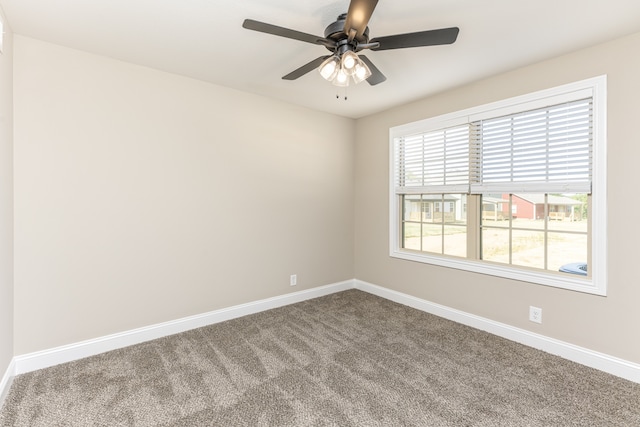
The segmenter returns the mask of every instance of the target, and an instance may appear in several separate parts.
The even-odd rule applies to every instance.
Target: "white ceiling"
[[[395,34],[456,26],[460,28],[459,40],[451,45],[365,53],[387,77],[387,81],[374,87],[365,83],[347,88],[348,100],[336,99],[337,89],[314,71],[294,81],[281,80],[282,76],[328,51],[324,47],[243,29],[242,20],[249,18],[321,36],[325,27],[348,9],[348,0],[13,0],[0,0],[9,25],[15,33],[90,52],[274,98],[347,117],[357,118],[482,78],[635,32],[640,31],[640,0],[482,0],[380,0],[369,23],[371,38]]]

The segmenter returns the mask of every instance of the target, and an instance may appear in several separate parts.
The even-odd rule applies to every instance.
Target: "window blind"
[[[470,192],[478,194],[483,193],[544,192],[571,192],[590,193],[592,173],[592,128],[593,114],[592,99],[588,98],[501,117],[485,119],[471,123],[470,176]]]
[[[469,189],[469,124],[413,135],[400,137],[395,140],[395,185],[397,194],[420,194],[467,193]]]
[[[501,116],[484,118],[450,127],[395,138],[394,168],[396,194],[489,193],[570,193],[591,193],[593,137],[593,103],[591,97]]]

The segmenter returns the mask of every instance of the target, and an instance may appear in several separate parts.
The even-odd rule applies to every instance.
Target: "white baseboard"
[[[475,328],[561,357],[611,374],[640,384],[640,364],[631,362],[528,331],[431,302],[406,294],[395,291],[355,279],[355,288],[407,306]]]
[[[14,357],[0,384],[0,401],[7,393],[13,376],[109,351],[243,316],[346,290],[355,288],[407,306],[491,333],[496,335],[632,381],[640,384],[640,365],[611,356],[468,313],[359,280],[355,279],[270,298],[158,324],[28,354]]]
[[[2,407],[9,390],[14,378],[15,374],[15,357],[10,362],[5,372],[0,381],[0,408]]]
[[[353,280],[346,281],[256,301],[162,323],[71,344],[14,357],[15,366],[13,374],[17,375],[48,367],[136,344],[201,327],[283,306],[353,288]]]

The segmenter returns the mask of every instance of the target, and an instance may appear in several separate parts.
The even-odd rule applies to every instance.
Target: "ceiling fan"
[[[282,77],[286,80],[294,80],[317,68],[325,79],[338,86],[348,86],[351,77],[356,83],[366,80],[371,86],[384,82],[386,78],[365,55],[357,55],[361,50],[368,49],[375,51],[437,45],[451,44],[455,42],[460,29],[456,27],[393,35],[369,39],[368,23],[379,0],[351,0],[347,13],[339,15],[336,21],[327,26],[322,37],[250,19],[244,19],[243,28],[323,46],[333,54],[319,57]]]

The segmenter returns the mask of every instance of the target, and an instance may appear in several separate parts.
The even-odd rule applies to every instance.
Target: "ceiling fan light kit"
[[[317,58],[282,77],[286,80],[294,80],[317,68],[322,77],[337,86],[345,87],[349,85],[350,77],[356,84],[365,80],[372,86],[383,82],[387,79],[368,58],[357,53],[365,49],[376,51],[405,48],[451,44],[456,41],[459,31],[456,27],[387,36],[369,40],[368,22],[379,0],[350,0],[348,13],[338,16],[337,20],[325,28],[324,37],[317,36],[262,22],[246,19],[243,23],[243,28],[323,46],[333,53],[329,56]]]
[[[371,76],[371,71],[367,65],[352,51],[346,51],[340,58],[338,54],[329,57],[322,63],[318,69],[319,73],[323,78],[337,86],[348,86],[350,78],[357,84],[365,80]]]

